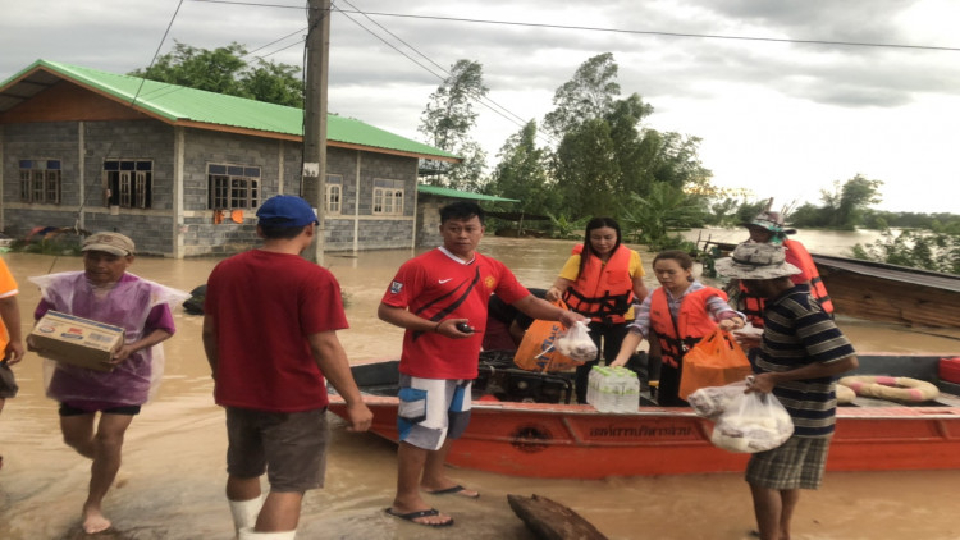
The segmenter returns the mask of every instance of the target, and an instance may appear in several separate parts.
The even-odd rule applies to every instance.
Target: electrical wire
[[[387,40],[346,13],[341,9],[337,7],[337,11],[392,49],[440,80],[445,80],[446,77],[436,72],[416,59],[412,57]],[[472,97],[480,104],[499,116],[519,127],[523,128],[526,124],[527,120],[521,118],[517,115],[504,108],[495,102],[488,100],[496,106],[519,119],[520,121],[510,117],[486,102],[488,99],[479,94],[467,93]],[[421,53],[417,52],[427,60],[437,66],[446,76],[450,76],[450,73]],[[538,131],[537,136],[549,137],[554,140],[547,142],[559,142],[546,133]],[[416,51],[416,49],[399,38],[396,38],[408,47]]]
[[[838,40],[813,40],[735,35],[687,33],[677,32],[634,30],[613,28],[524,22],[471,18],[435,16],[381,12],[366,12],[365,15],[415,19],[473,23],[478,24],[501,25],[538,28],[585,31],[670,37],[735,40],[762,42],[805,44],[832,46],[905,49],[939,51],[960,52],[960,47],[844,41]],[[259,3],[230,0],[191,0],[196,2],[291,9],[307,9],[301,6]],[[362,13],[356,10],[349,13]],[[337,10],[345,14],[346,10]]]
[[[176,8],[167,26],[147,69],[148,70],[153,66],[157,59],[165,41],[175,21],[185,0],[179,0]],[[79,227],[85,206],[85,196],[80,201],[74,228],[79,235]],[[146,79],[142,77],[139,86],[130,104],[134,108],[140,94]],[[109,156],[113,145],[112,139],[104,155]]]
[[[415,47],[395,34],[365,13],[358,8],[348,0],[342,0],[357,12],[362,14],[369,20],[399,42],[410,49],[421,57],[429,62],[439,69],[449,77],[452,74],[439,64],[427,56]],[[502,106],[493,100],[481,94],[470,94],[476,99],[480,101],[485,100],[516,119],[523,124],[527,123],[527,119],[523,118]],[[341,13],[343,11],[338,9]]]

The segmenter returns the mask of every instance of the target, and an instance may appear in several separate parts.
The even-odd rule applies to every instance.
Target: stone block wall
[[[84,179],[83,226],[88,231],[116,231],[130,236],[136,244],[138,253],[165,255],[173,252],[173,128],[153,119],[109,122],[83,122]],[[4,194],[4,233],[20,238],[37,226],[72,227],[77,223],[81,206],[79,185],[80,173],[80,127],[78,122],[7,124],[2,129]],[[152,179],[153,187],[151,209],[119,209],[119,215],[111,215],[105,201],[104,160],[108,159],[153,160]],[[59,159],[61,163],[61,188],[59,204],[22,203],[19,196],[19,163],[20,159]]]

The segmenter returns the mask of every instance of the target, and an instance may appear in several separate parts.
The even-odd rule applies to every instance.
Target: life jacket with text
[[[675,320],[671,315],[665,290],[661,287],[653,292],[650,310],[650,328],[658,335],[663,363],[675,368],[679,367],[685,353],[703,338],[713,333],[717,327],[717,323],[711,318],[707,305],[707,300],[712,297],[719,297],[726,302],[728,296],[721,290],[711,287],[704,287],[688,294],[682,300]]]
[[[563,300],[571,310],[596,321],[618,324],[626,322],[625,315],[634,299],[633,280],[630,271],[631,250],[622,245],[610,256],[605,265],[598,257],[591,256],[587,259],[582,271],[575,281],[564,291]],[[580,256],[584,245],[578,244],[572,249],[572,254]]]
[[[794,240],[784,239],[783,246],[787,249],[788,253],[792,253],[797,259],[799,267],[802,272],[799,276],[804,276],[799,283],[794,279],[794,283],[803,284],[808,278],[810,287],[810,293],[818,302],[826,314],[832,314],[834,310],[833,304],[821,279],[813,259],[802,243]],[[764,299],[751,295],[741,283],[738,308],[748,319],[755,328],[763,328]]]

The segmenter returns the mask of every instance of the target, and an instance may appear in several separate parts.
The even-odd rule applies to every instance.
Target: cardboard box
[[[115,366],[110,363],[114,352],[124,344],[124,332],[123,328],[54,311],[48,311],[37,324],[30,335],[35,347],[39,350],[40,356],[71,365],[99,371],[111,371]]]

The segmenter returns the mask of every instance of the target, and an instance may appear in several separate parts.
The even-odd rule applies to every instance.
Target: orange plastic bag
[[[679,395],[683,400],[699,389],[712,386],[722,386],[741,381],[753,373],[749,362],[743,351],[728,332],[717,328],[714,333],[704,338],[691,349],[683,358],[682,372]]]
[[[584,363],[563,355],[557,350],[556,343],[564,331],[562,324],[557,321],[535,320],[527,330],[514,358],[515,364],[522,369],[532,371],[562,371],[571,369]],[[561,300],[554,304],[566,309],[565,305]]]

